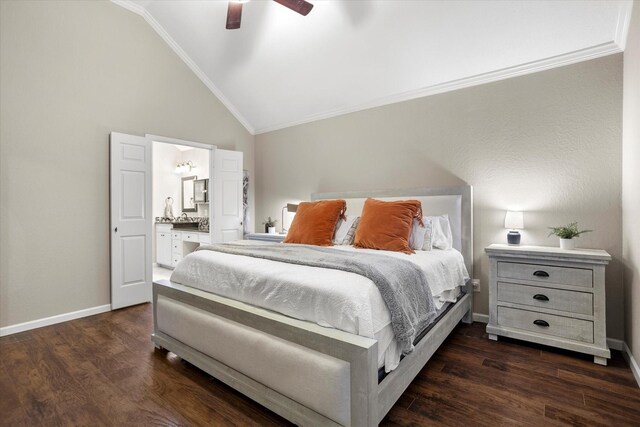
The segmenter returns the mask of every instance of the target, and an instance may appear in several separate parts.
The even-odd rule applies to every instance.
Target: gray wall
[[[634,4],[626,49],[624,53],[624,84],[623,107],[623,253],[625,264],[625,291],[624,295],[625,305],[625,323],[626,341],[629,346],[636,361],[640,361],[640,198],[640,2],[635,0]]]
[[[557,239],[547,237],[547,226],[560,225],[576,220],[584,227],[597,230],[580,238],[579,247],[604,248],[615,258],[607,271],[608,332],[610,337],[623,338],[623,319],[621,193],[622,54],[619,54],[534,74],[354,113],[256,136],[257,224],[268,216],[280,218],[280,209],[288,201],[307,200],[311,192],[365,190],[470,184],[474,186],[475,276],[482,280],[482,291],[475,303],[475,312],[488,313],[488,263],[482,249],[491,242],[505,242],[504,215],[507,208],[518,207],[526,211],[522,243],[557,246]]]
[[[1,1],[0,6],[0,171],[0,327],[110,303],[109,264],[109,132],[116,131],[141,135],[148,133],[215,144],[222,148],[243,151],[245,168],[253,175],[254,139],[141,17],[107,1]]]

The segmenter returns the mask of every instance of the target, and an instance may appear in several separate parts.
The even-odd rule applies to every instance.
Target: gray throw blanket
[[[281,244],[263,245],[216,244],[212,245],[201,245],[197,250],[207,250],[302,265],[340,270],[358,274],[371,280],[377,287],[390,312],[393,332],[404,355],[413,350],[413,340],[436,316],[436,308],[425,276],[420,267],[409,261],[376,254],[339,251],[324,247],[294,244],[286,245]]]

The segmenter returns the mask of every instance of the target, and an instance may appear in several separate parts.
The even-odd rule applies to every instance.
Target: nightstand
[[[282,242],[286,236],[286,234],[279,234],[259,233],[249,233],[245,235],[245,239],[248,240],[264,241],[273,242]]]
[[[612,257],[605,251],[586,249],[565,250],[554,247],[526,246],[512,246],[501,244],[493,244],[484,249],[489,257],[490,270],[489,289],[489,323],[486,329],[490,339],[497,340],[498,335],[594,355],[594,363],[606,365],[610,352],[606,342],[605,287],[605,269]]]

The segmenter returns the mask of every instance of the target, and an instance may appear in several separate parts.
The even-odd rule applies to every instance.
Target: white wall
[[[0,211],[0,327],[6,326],[110,303],[109,204],[109,132],[116,131],[138,135],[153,134],[216,145],[221,148],[242,151],[246,168],[253,174],[254,138],[236,119],[141,17],[107,1],[53,1],[0,1]]]
[[[174,216],[179,216],[181,213],[180,207],[181,193],[180,176],[175,172],[176,165],[182,161],[182,152],[172,144],[153,142],[153,215],[154,219],[157,217],[164,217],[165,201],[167,197],[173,198],[173,210]]]
[[[474,186],[474,273],[482,282],[482,291],[475,299],[475,312],[488,313],[488,262],[483,248],[494,242],[505,242],[504,215],[509,206],[519,207],[526,212],[522,243],[558,246],[557,238],[547,238],[548,228],[578,220],[581,226],[595,231],[580,238],[577,246],[606,249],[614,258],[606,272],[608,334],[621,339],[624,331],[622,279],[621,189],[622,55],[618,54],[529,75],[345,115],[256,136],[257,224],[269,216],[280,218],[281,207],[288,201],[307,200],[312,192],[389,189],[470,184]]]
[[[624,299],[625,303],[625,323],[626,341],[636,361],[640,362],[640,2],[635,0],[633,8],[626,49],[624,53],[623,137],[623,255],[625,263],[624,279],[625,283]]]

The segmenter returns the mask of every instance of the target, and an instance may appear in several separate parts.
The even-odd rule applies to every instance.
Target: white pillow
[[[336,227],[333,242],[336,245],[351,245],[354,237],[355,233],[348,233],[352,228],[357,227],[357,223],[359,219],[359,216],[347,216],[345,220],[340,219]]]
[[[433,232],[433,222],[431,218],[427,217],[423,217],[423,222],[425,225],[425,232],[424,236],[423,245],[421,249],[425,251],[429,251],[432,250]]]
[[[446,213],[445,215],[426,217],[428,220],[430,219],[432,223],[431,243],[430,248],[426,248],[428,239],[425,238],[425,243],[423,246],[423,250],[429,250],[435,248],[445,250],[453,249],[453,238],[448,215]]]
[[[413,219],[412,228],[409,239],[409,246],[414,250],[422,250],[423,248],[425,238],[426,226],[427,225],[424,219],[427,217],[424,217],[423,222],[425,226],[421,226],[417,219]]]

